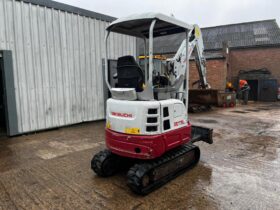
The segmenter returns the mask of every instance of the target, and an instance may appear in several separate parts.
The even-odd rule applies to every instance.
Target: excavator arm
[[[199,25],[194,25],[194,29],[190,31],[189,38],[189,48],[188,46],[189,51],[188,55],[194,55],[196,64],[198,70],[199,76],[199,85],[201,89],[206,89],[210,88],[210,86],[207,82],[206,71],[206,61],[204,55],[204,47],[201,30],[198,26]],[[174,57],[168,60],[173,68],[172,70],[175,76],[180,75],[185,73],[186,63],[187,58],[186,57],[186,40],[187,39],[183,40],[179,48]]]

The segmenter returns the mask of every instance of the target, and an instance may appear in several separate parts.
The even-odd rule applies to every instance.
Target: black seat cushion
[[[137,92],[139,92],[143,91],[144,75],[142,70],[138,64],[137,63],[133,56],[125,56],[118,58],[117,65],[117,67],[118,87],[129,88],[135,88]]]

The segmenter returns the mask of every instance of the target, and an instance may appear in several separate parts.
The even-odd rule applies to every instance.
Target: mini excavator
[[[189,57],[193,52],[199,68],[200,86],[207,88],[205,61],[203,54],[204,49],[201,31],[197,25],[191,25],[171,17],[158,13],[145,13],[118,19],[113,22],[106,28],[105,43],[105,80],[112,97],[107,100],[106,113],[106,127],[105,132],[107,149],[95,154],[91,162],[91,168],[98,176],[107,177],[114,175],[128,163],[127,181],[129,188],[137,194],[146,195],[197,164],[200,158],[200,149],[193,143],[201,140],[212,145],[213,141],[212,137],[213,129],[191,125],[188,115],[189,67]],[[110,32],[133,36],[144,40],[144,56],[145,60],[144,71],[140,67],[135,58],[131,55],[119,57],[117,61],[117,73],[114,77],[117,81],[116,87],[112,87],[108,80],[108,48],[107,43]],[[186,36],[174,58],[164,61],[164,67],[160,71],[154,68],[153,61],[153,38],[177,33],[185,33]]]

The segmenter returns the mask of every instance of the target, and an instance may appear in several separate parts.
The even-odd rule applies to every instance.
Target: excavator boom
[[[199,87],[202,89],[207,89],[211,86],[207,83],[206,70],[206,60],[204,56],[204,47],[201,30],[198,26],[199,25],[194,25],[194,29],[190,31],[189,36],[189,44],[188,51],[189,49],[188,55],[194,55],[196,64],[198,70],[199,76]],[[174,57],[168,60],[174,67],[174,73],[177,75],[183,74],[185,70],[186,66],[186,59],[182,60],[182,59],[186,54],[186,39],[184,39]]]

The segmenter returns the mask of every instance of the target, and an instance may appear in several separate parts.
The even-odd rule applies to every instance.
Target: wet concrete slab
[[[156,191],[144,197],[132,194],[126,185],[125,172],[109,178],[99,178],[90,170],[90,162],[92,155],[105,147],[104,140],[104,121],[78,125],[40,133],[12,138],[1,137],[0,144],[0,209],[279,209],[280,195],[280,103],[258,103],[234,108],[220,109],[215,109],[207,113],[191,114],[190,119],[193,124],[214,128],[214,144],[197,143],[201,150],[201,159],[198,165]]]

